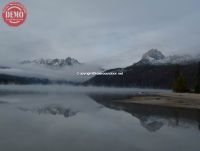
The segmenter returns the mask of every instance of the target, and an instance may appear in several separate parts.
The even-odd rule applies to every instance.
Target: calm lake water
[[[57,93],[29,93],[25,92],[17,93],[10,92],[6,93],[7,90],[0,94],[0,151],[79,151],[173,151],[177,150],[184,151],[196,151],[200,149],[200,135],[199,126],[200,120],[198,111],[186,111],[186,113],[183,111],[163,109],[166,112],[162,112],[162,109],[155,109],[138,106],[126,107],[119,105],[92,96],[87,93],[77,93],[73,92]]]

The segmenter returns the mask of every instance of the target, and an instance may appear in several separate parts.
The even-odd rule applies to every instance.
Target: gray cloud
[[[165,55],[188,53],[195,54],[199,52],[199,45],[200,33],[199,28],[200,24],[199,9],[200,2],[197,0],[170,0],[166,1],[162,0],[86,0],[65,0],[51,1],[45,0],[41,1],[37,0],[32,1],[20,0],[28,8],[28,18],[25,24],[18,28],[10,28],[1,21],[0,36],[0,63],[13,61],[14,62],[26,59],[43,58],[53,58],[57,57],[62,58],[69,56],[76,58],[82,62],[90,62],[105,63],[113,66],[118,63],[118,66],[123,66],[131,64],[139,59],[144,52],[152,48],[159,48]],[[10,0],[1,0],[1,9],[6,3]]]

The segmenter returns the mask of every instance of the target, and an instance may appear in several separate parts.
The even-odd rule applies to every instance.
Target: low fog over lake
[[[0,86],[0,134],[0,150],[7,151],[19,150],[21,151],[30,150],[45,151],[43,150],[53,151],[57,150],[62,151],[70,150],[71,151],[93,150],[98,151],[106,150],[111,151],[113,150],[118,151],[157,151],[180,150],[185,151],[192,150],[196,150],[200,147],[199,140],[200,136],[199,129],[199,121],[196,119],[188,119],[181,116],[181,114],[176,115],[148,114],[143,113],[142,109],[139,111],[128,111],[122,108],[116,108],[111,104],[107,106],[105,100],[94,99],[106,94],[113,95],[123,95],[152,93],[156,91],[169,92],[165,90],[130,89],[87,87],[61,86],[56,85],[44,86],[17,86],[11,85],[9,86]]]

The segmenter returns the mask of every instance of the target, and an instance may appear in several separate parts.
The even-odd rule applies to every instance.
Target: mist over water
[[[196,150],[200,147],[199,142],[200,135],[198,127],[198,121],[192,120],[185,120],[180,117],[171,117],[159,115],[147,114],[143,113],[143,109],[140,109],[139,112],[123,109],[116,109],[112,104],[108,105],[100,101],[95,100],[90,94],[105,95],[103,94],[116,95],[120,95],[141,94],[157,92],[169,92],[165,90],[161,90],[128,88],[84,87],[79,86],[49,85],[29,85],[25,86],[13,85],[0,85],[0,116],[0,150],[5,151],[11,151],[15,150],[26,151],[42,151],[46,150],[51,151],[64,151],[68,150],[73,151],[81,151],[85,150],[92,151],[134,151],[161,151],[177,150],[181,149],[183,151]]]
[[[145,92],[143,93],[161,92],[170,92],[170,90],[151,89],[133,88],[122,88],[108,87],[104,87],[86,86],[79,86],[61,85],[0,85],[0,92],[14,92],[23,93],[27,92],[44,93],[98,93],[103,94],[107,93],[122,94],[133,94],[140,93]]]

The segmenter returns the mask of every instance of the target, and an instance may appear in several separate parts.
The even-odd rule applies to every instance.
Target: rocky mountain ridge
[[[77,60],[73,58],[69,57],[65,58],[67,59],[56,59],[58,58],[54,59],[42,59],[44,58],[40,59],[36,59],[31,61],[30,60],[26,60],[19,63],[23,64],[33,64],[44,65],[54,67],[60,67],[69,66],[80,65],[81,63]]]

